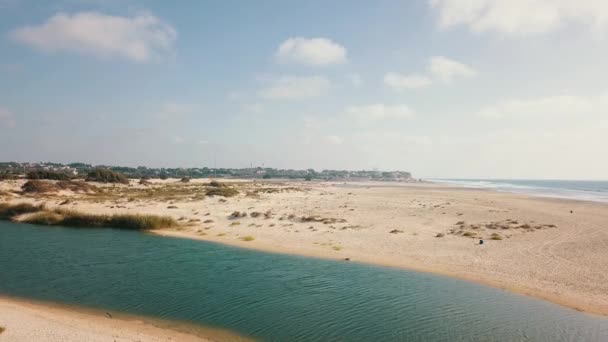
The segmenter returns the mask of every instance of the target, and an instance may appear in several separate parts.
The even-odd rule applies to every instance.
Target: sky
[[[239,167],[260,166],[284,168],[404,170],[423,178],[608,179],[608,2],[601,0],[527,0],[293,1],[213,1],[63,0],[54,1],[0,0],[0,161],[77,162],[112,165],[162,167]]]

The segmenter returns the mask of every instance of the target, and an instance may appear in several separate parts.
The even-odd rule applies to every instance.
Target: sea
[[[516,180],[502,179],[427,179],[431,182],[478,189],[485,189],[508,192],[525,194],[535,196],[599,202],[608,203],[608,181],[590,180],[526,180],[520,179]]]

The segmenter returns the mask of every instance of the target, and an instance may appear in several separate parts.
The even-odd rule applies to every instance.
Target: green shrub
[[[26,178],[35,180],[38,179],[61,180],[69,180],[72,178],[67,173],[63,172],[52,171],[42,170],[34,170],[36,171],[31,171],[27,173]]]
[[[108,169],[98,168],[88,173],[86,181],[91,181],[105,183],[116,183],[129,184],[129,179],[125,175]]]

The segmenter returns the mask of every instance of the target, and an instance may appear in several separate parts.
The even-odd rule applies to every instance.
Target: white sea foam
[[[566,181],[562,180],[486,180],[442,179],[431,179],[430,182],[459,186],[468,188],[485,189],[517,193],[521,193],[543,197],[559,198],[570,199],[608,203],[608,181],[574,181],[570,180]]]

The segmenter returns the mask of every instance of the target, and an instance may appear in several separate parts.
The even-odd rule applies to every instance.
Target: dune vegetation
[[[11,219],[14,217],[25,214],[37,212],[46,210],[44,204],[38,205],[27,203],[19,203],[15,204],[5,203],[0,203],[0,219]]]
[[[87,181],[99,182],[104,183],[114,183],[129,184],[129,180],[126,176],[122,174],[108,169],[101,168],[97,168],[92,171],[88,173],[86,180]]]
[[[231,197],[235,196],[239,194],[239,191],[233,188],[225,187],[211,187],[206,190],[205,195],[210,196],[216,196]]]
[[[99,189],[95,186],[82,181],[59,181],[55,182],[49,181],[39,180],[30,180],[23,184],[21,188],[22,192],[28,194],[33,194],[46,193],[57,192],[63,190],[67,190],[75,192],[97,192]]]
[[[43,225],[59,225],[63,226],[84,228],[93,227],[103,227],[123,229],[138,230],[169,228],[180,226],[178,222],[170,216],[166,216],[135,214],[117,214],[111,215],[82,213],[77,211],[60,209],[46,209],[44,205],[34,205],[27,203],[10,204],[8,203],[0,203],[0,219],[15,219],[19,218],[20,222]],[[22,215],[26,217],[19,217]]]
[[[68,174],[64,172],[55,171],[41,170],[35,170],[27,173],[26,178],[29,179],[37,179],[60,180],[70,180],[71,178],[72,177]]]

